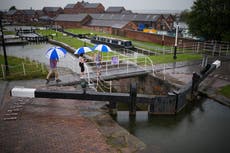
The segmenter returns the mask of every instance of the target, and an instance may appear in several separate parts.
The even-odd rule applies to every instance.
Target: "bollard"
[[[136,115],[136,102],[137,93],[137,89],[136,85],[137,87],[136,83],[132,83],[130,86],[130,95],[129,110],[129,115]]]

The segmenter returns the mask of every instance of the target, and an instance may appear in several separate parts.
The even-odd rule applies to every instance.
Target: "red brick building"
[[[90,16],[86,14],[61,14],[59,15],[54,19],[55,25],[61,26],[63,28],[80,28],[81,26],[86,24],[90,22],[91,20],[91,16]]]
[[[120,31],[127,30],[136,30],[137,28],[136,24],[132,23],[134,22],[128,21],[121,21],[105,20],[98,20],[94,19],[92,20],[85,26],[83,27],[85,28],[97,31],[106,33],[110,34],[114,34],[117,35]]]
[[[12,10],[8,11],[5,15],[5,19],[10,23],[26,23],[30,22],[37,21],[38,15],[35,10],[27,9],[29,10]]]
[[[90,3],[82,1],[83,2],[78,2],[75,4],[67,4],[64,8],[64,13],[66,14],[70,14],[85,13],[104,13],[105,9],[103,5],[100,3]]]
[[[42,10],[46,16],[48,16],[52,18],[55,17],[60,14],[63,13],[63,9],[60,7],[44,7]]]
[[[174,17],[170,14],[163,14],[163,16],[166,22],[165,23],[165,29],[163,30],[172,30],[174,21]]]

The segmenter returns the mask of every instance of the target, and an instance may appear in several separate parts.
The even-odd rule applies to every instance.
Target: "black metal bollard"
[[[136,85],[137,87],[136,83],[132,83],[130,86],[130,95],[129,110],[129,115],[136,115],[136,102],[137,93],[137,89]]]

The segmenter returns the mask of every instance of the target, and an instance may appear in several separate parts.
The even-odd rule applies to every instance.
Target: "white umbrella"
[[[74,54],[78,54],[78,55],[87,53],[88,52],[94,51],[89,47],[81,47],[77,49],[74,53]]]
[[[92,49],[97,50],[103,52],[107,52],[111,51],[111,48],[108,46],[104,44],[101,44],[97,45]]]
[[[65,57],[65,56],[67,53],[67,52],[64,48],[60,47],[53,47],[48,50],[47,51],[45,55],[48,59],[59,59]]]

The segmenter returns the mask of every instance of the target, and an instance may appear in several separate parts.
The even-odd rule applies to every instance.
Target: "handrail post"
[[[3,77],[4,80],[6,78],[4,65],[2,63],[1,65]]]
[[[22,63],[23,71],[24,76],[26,76],[25,66],[24,63]]]

